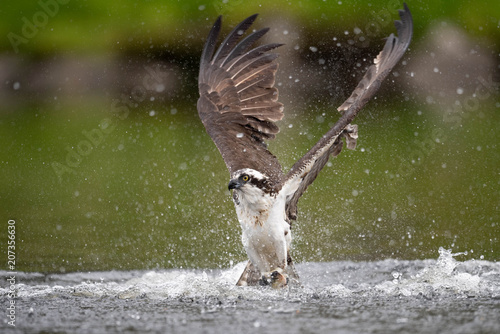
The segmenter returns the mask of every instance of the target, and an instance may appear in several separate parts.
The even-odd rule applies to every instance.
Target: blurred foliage
[[[111,90],[88,95],[76,91],[72,96],[24,91],[25,83],[14,93],[24,103],[0,108],[0,217],[5,228],[7,219],[16,219],[18,271],[58,271],[163,268],[170,267],[225,267],[246,258],[240,240],[240,229],[227,186],[227,170],[217,150],[206,133],[196,113],[196,63],[209,29],[218,14],[225,15],[224,30],[253,13],[274,18],[278,15],[294,21],[306,37],[337,36],[356,27],[362,29],[386,12],[392,16],[377,37],[393,32],[394,9],[402,5],[388,0],[360,1],[208,1],[62,1],[44,25],[15,52],[7,36],[10,32],[22,36],[25,21],[43,20],[42,5],[54,1],[6,2],[0,6],[1,55],[35,63],[43,57],[57,59],[58,55],[119,54],[128,59],[138,54],[149,59],[169,58],[182,65],[184,93],[171,98],[151,99],[136,104],[126,118],[113,113],[115,92]],[[499,172],[498,96],[481,102],[480,111],[459,113],[460,126],[450,126],[434,108],[413,97],[372,101],[355,122],[361,127],[357,151],[345,151],[330,163],[300,201],[298,221],[294,225],[293,251],[297,261],[372,260],[390,257],[410,259],[436,257],[439,246],[468,253],[467,258],[498,260],[500,256]],[[411,47],[417,46],[430,26],[440,21],[451,21],[463,27],[483,44],[498,52],[500,1],[481,1],[413,1],[408,3],[415,19],[415,38]],[[278,139],[268,144],[286,168],[307,151],[338,117],[329,104],[329,97],[302,96],[304,108],[289,106]],[[117,81],[115,91],[129,95]],[[4,257],[4,231],[0,255]]]
[[[355,27],[364,30],[371,21],[383,22],[380,27],[392,32],[392,19],[396,17],[395,10],[402,7],[401,2],[393,0],[351,1],[328,1],[322,0],[300,1],[277,0],[270,2],[235,0],[200,1],[184,0],[160,0],[104,2],[96,0],[77,1],[63,0],[5,2],[0,8],[1,15],[0,28],[1,35],[7,37],[0,40],[0,50],[14,52],[7,36],[10,32],[23,37],[24,18],[31,23],[39,22],[33,37],[19,46],[20,53],[25,53],[33,56],[54,52],[81,52],[88,53],[137,50],[152,49],[161,50],[168,46],[175,52],[186,52],[186,50],[198,50],[206,37],[208,28],[219,14],[224,14],[226,24],[234,25],[250,14],[259,13],[264,17],[274,17],[279,16],[292,19],[309,34],[322,34],[326,31],[332,34],[338,34]],[[480,1],[460,0],[443,0],[439,1],[407,1],[414,17],[418,18],[415,23],[415,41],[417,41],[432,23],[446,20],[454,22],[464,27],[473,36],[487,36],[496,41],[500,40],[499,18],[500,2],[495,0]],[[377,21],[388,17],[390,14],[390,20]]]

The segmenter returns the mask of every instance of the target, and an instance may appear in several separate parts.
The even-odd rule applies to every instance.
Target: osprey
[[[413,28],[412,16],[405,3],[404,9],[399,11],[401,21],[395,21],[398,37],[391,34],[387,39],[385,45],[351,95],[338,109],[343,114],[332,128],[285,174],[278,160],[267,148],[265,140],[273,139],[280,130],[275,123],[283,118],[283,105],[278,101],[278,90],[274,87],[277,55],[269,52],[283,44],[275,43],[263,45],[252,48],[253,44],[268,32],[269,28],[256,31],[241,39],[258,15],[250,16],[235,27],[215,52],[216,43],[221,27],[221,15],[217,19],[210,32],[203,50],[200,63],[198,113],[208,133],[220,152],[230,173],[229,190],[233,191],[232,195],[242,232],[242,243],[250,260],[236,285],[271,285],[276,288],[299,282],[290,253],[291,235],[291,221],[297,219],[297,204],[299,199],[327,162],[330,156],[337,156],[341,151],[344,137],[348,149],[354,149],[358,135],[357,126],[350,124],[358,112],[375,94],[383,81],[405,52],[411,40]]]

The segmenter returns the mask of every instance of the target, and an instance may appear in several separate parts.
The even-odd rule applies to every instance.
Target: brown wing
[[[399,11],[401,21],[394,21],[399,37],[396,37],[392,34],[388,37],[384,47],[368,70],[351,95],[338,109],[344,113],[336,123],[306,155],[296,162],[285,178],[283,188],[287,190],[287,205],[286,210],[289,219],[296,219],[297,213],[297,202],[300,197],[317,176],[328,160],[330,155],[335,156],[339,154],[342,148],[342,137],[346,137],[348,148],[355,148],[357,136],[357,126],[349,125],[359,111],[375,94],[383,81],[405,52],[411,40],[413,28],[412,16],[406,4],[404,4],[404,10]]]
[[[279,92],[274,87],[275,75],[278,66],[275,61],[278,55],[267,52],[282,44],[268,44],[251,49],[253,43],[263,36],[269,29],[263,29],[252,33],[240,41],[241,37],[254,21],[257,13],[244,20],[231,31],[214,54],[217,39],[221,25],[221,17],[218,18],[210,32],[202,54],[199,77],[199,88],[200,96],[197,106],[199,115],[207,131],[219,150],[231,175],[239,169],[250,168],[260,171],[270,177],[275,184],[279,184],[282,177],[282,169],[276,157],[268,151],[264,140],[274,138],[280,129],[273,123],[283,118],[283,108],[281,103],[277,102]]]

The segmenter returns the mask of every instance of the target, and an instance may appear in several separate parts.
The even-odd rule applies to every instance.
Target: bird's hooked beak
[[[230,180],[230,181],[228,185],[228,190],[237,189],[239,189],[242,185],[238,179],[234,179]]]

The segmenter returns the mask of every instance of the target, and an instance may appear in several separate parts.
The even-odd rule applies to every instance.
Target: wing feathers
[[[283,118],[283,106],[278,101],[278,91],[274,86],[277,65],[275,61],[277,55],[268,52],[282,45],[275,43],[251,48],[253,44],[268,32],[267,28],[256,31],[243,38],[245,33],[256,19],[257,15],[253,15],[244,20],[231,31],[215,52],[217,38],[221,28],[221,16],[217,19],[209,34],[200,61],[198,113],[207,131],[218,148],[231,174],[242,168],[253,168],[267,175],[278,191],[282,187],[287,193],[287,214],[290,220],[296,218],[298,200],[307,187],[312,183],[331,155],[335,156],[339,154],[343,145],[342,138],[346,138],[347,147],[351,149],[355,147],[357,138],[357,126],[349,125],[359,111],[377,91],[381,83],[406,51],[411,40],[413,25],[411,14],[405,3],[404,10],[398,11],[402,20],[394,22],[399,36],[389,35],[383,48],[349,98],[338,109],[344,113],[337,122],[310,151],[295,164],[287,175],[283,178],[281,167],[275,156],[268,151],[264,140],[273,138],[280,131],[275,122]]]
[[[270,184],[279,185],[283,176],[281,166],[274,155],[267,150],[264,140],[273,139],[280,129],[273,123],[283,118],[282,104],[278,102],[278,91],[274,86],[277,65],[275,61],[277,55],[268,52],[282,45],[275,43],[251,48],[254,43],[268,32],[268,28],[256,31],[243,38],[243,34],[247,31],[258,15],[252,15],[236,26],[228,35],[212,57],[221,23],[220,17],[218,18],[209,34],[202,56],[200,68],[199,83],[200,98],[198,102],[198,112],[207,131],[218,148],[231,174],[242,168],[253,168],[271,177]]]
[[[273,88],[263,89],[260,87],[250,87],[240,94],[240,102],[246,102],[251,101],[255,103],[262,101],[277,101],[278,95],[277,89]]]
[[[395,26],[398,32],[398,37],[391,34],[387,39],[383,49],[379,54],[362,79],[351,95],[338,109],[340,111],[346,111],[352,107],[351,112],[356,112],[360,110],[377,91],[381,83],[400,59],[403,55],[408,47],[412,37],[413,29],[413,23],[411,14],[406,4],[404,4],[404,10],[399,10],[401,21],[395,21]]]
[[[210,60],[215,49],[217,38],[219,34],[221,28],[221,24],[222,16],[219,16],[210,31],[202,53],[200,64],[200,78],[204,72],[203,70],[207,65]]]
[[[270,76],[269,73],[260,73],[260,71],[256,71],[255,75],[247,78],[246,80],[239,82],[238,87],[238,93],[241,93],[250,88],[255,86],[264,88],[268,87],[272,87],[274,83],[274,77]],[[276,68],[272,69],[272,68],[269,70],[276,70]]]
[[[272,71],[274,68],[274,72],[277,68],[277,64],[271,62],[278,57],[276,54],[263,54],[255,58],[254,58],[235,68],[234,69],[231,77],[238,84],[243,81],[250,77],[254,74],[258,73],[270,66],[273,66],[270,73],[265,73],[274,79],[274,74]]]
[[[233,48],[241,37],[245,32],[252,24],[255,20],[258,14],[254,14],[244,20],[235,27],[222,42],[219,48],[214,56],[212,60],[212,64],[220,62],[224,63],[224,59]]]
[[[224,60],[221,65],[222,66],[239,56],[243,53],[250,47],[259,39],[266,34],[269,30],[269,28],[264,28],[249,35],[245,38],[232,50]]]
[[[342,137],[346,137],[347,147],[351,149],[355,147],[358,134],[357,126],[350,124],[359,111],[376,93],[382,82],[403,55],[408,47],[412,37],[413,25],[411,14],[405,3],[404,10],[399,11],[401,21],[396,21],[395,25],[398,32],[398,38],[391,34],[387,39],[384,47],[368,70],[351,95],[337,110],[344,111],[342,116],[320,141],[303,157],[295,164],[285,178],[283,188],[287,193],[287,200],[286,211],[289,219],[296,219],[297,213],[297,203],[299,198],[313,181],[329,159],[330,155],[335,156],[339,154],[342,148]]]
[[[271,44],[263,45],[255,48],[237,57],[232,61],[227,63],[227,70],[233,74],[239,71],[240,68],[245,66],[248,61],[262,54],[278,47],[282,46],[283,44],[273,43]]]

